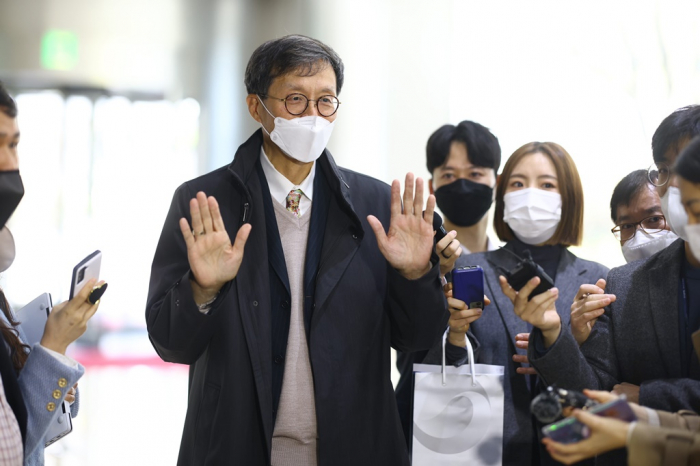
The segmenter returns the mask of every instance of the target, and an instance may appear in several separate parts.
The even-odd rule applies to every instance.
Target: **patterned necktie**
[[[297,217],[301,217],[300,207],[299,209],[300,199],[303,192],[299,189],[295,189],[290,191],[286,198],[286,209],[291,212]]]

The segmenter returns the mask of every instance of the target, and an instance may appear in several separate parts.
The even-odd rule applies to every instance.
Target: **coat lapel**
[[[651,313],[658,347],[667,372],[667,377],[677,377],[681,374],[680,351],[678,334],[679,330],[678,295],[680,271],[683,258],[685,242],[678,240],[654,258],[655,262],[649,269],[648,278],[648,294]]]
[[[346,184],[327,150],[318,161],[330,189],[329,196],[328,213],[316,283],[314,311],[311,320],[311,329],[325,310],[324,306],[328,298],[334,290],[361,244],[364,234],[361,224],[352,206],[350,194],[350,187]]]
[[[556,308],[561,320],[563,326],[568,326],[570,323],[571,305],[580,287],[583,283],[581,276],[587,272],[584,262],[576,260],[576,256],[566,249],[563,249],[557,270],[556,277],[554,281],[556,286],[559,291],[559,297],[556,303]]]
[[[515,336],[520,333],[528,333],[528,324],[518,317],[513,310],[513,306],[510,300],[502,291],[498,278],[501,273],[499,266],[509,271],[517,264],[518,260],[511,254],[502,248],[490,253],[488,260],[492,267],[485,269],[485,279],[489,296],[493,301],[509,334],[511,343],[514,347]]]

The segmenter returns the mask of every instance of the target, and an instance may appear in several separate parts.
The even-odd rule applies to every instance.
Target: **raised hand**
[[[369,215],[367,219],[376,236],[379,248],[382,253],[391,266],[408,279],[419,279],[431,269],[430,258],[433,246],[434,231],[432,226],[435,203],[434,195],[429,196],[424,215],[422,210],[423,202],[423,180],[419,177],[415,183],[415,197],[414,193],[414,176],[411,172],[406,175],[402,209],[399,180],[394,180],[391,187],[391,217],[388,235],[381,223],[375,216]]]
[[[571,330],[574,337],[580,346],[587,340],[594,325],[597,320],[604,312],[605,307],[616,300],[616,296],[612,294],[605,294],[606,281],[600,278],[595,285],[585,284],[581,285],[571,306]]]
[[[202,192],[198,192],[196,197],[190,201],[190,210],[192,222],[191,230],[186,218],[181,218],[179,224],[187,246],[188,260],[194,279],[191,283],[194,297],[196,304],[202,304],[213,299],[225,283],[235,278],[242,262],[245,245],[252,227],[248,224],[241,226],[232,245],[228,234],[225,228],[218,204],[214,197],[208,197]]]
[[[545,346],[549,347],[555,342],[559,334],[561,327],[561,321],[555,307],[555,302],[558,297],[558,288],[552,288],[528,300],[530,295],[540,282],[540,277],[535,277],[529,280],[526,285],[522,287],[520,291],[514,290],[509,284],[504,276],[499,276],[499,280],[503,293],[510,299],[513,304],[515,313],[523,320],[540,329],[543,335]]]

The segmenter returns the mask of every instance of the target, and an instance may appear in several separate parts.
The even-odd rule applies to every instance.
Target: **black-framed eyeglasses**
[[[614,227],[611,230],[616,239],[623,241],[631,240],[635,235],[638,229],[640,228],[649,234],[656,233],[662,230],[666,229],[666,221],[664,215],[660,214],[656,214],[648,217],[638,222],[633,222],[623,223]]]
[[[303,114],[307,109],[310,102],[315,102],[319,114],[325,117],[329,117],[336,113],[340,104],[338,98],[332,95],[324,95],[315,100],[310,99],[304,95],[299,93],[293,93],[284,98],[280,98],[264,94],[261,96],[284,102],[285,107],[288,112],[293,115],[296,116]]]
[[[672,175],[672,170],[666,163],[660,162],[651,165],[648,170],[648,179],[653,185],[658,187],[667,184],[669,180]]]

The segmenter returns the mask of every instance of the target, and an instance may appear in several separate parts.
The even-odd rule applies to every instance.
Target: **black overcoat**
[[[179,456],[178,465],[270,465],[271,440],[274,427],[272,380],[274,358],[271,349],[271,300],[266,227],[261,185],[256,169],[263,137],[260,130],[239,148],[231,164],[181,185],[175,193],[153,261],[146,313],[148,332],[155,349],[165,361],[190,365],[189,401]],[[431,348],[445,329],[449,315],[439,282],[437,261],[425,277],[410,282],[388,265],[378,248],[376,239],[365,217],[375,215],[387,229],[390,223],[390,186],[369,177],[336,166],[328,150],[317,161],[331,189],[311,312],[307,324],[309,351],[314,380],[318,433],[318,464],[322,466],[357,465],[408,465],[407,451],[399,422],[391,379],[390,346],[406,352]],[[199,190],[218,199],[226,229],[232,239],[244,221],[253,225],[238,276],[223,288],[208,315],[199,312],[192,297],[186,249],[178,224],[180,217],[190,219],[188,202]]]

